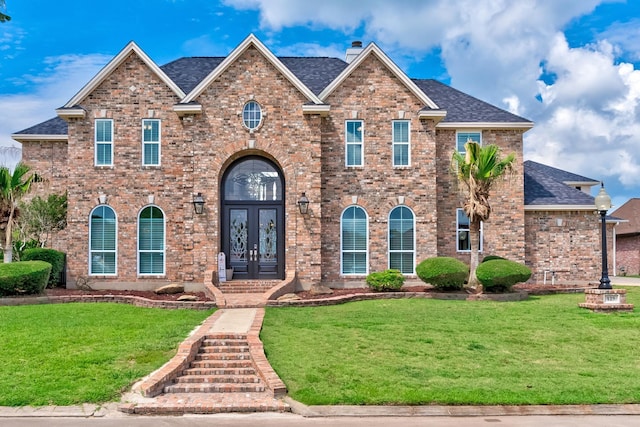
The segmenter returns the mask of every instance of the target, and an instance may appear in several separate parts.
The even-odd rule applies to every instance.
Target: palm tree
[[[11,19],[11,17],[1,12],[0,13],[0,23],[10,21]],[[6,8],[5,1],[6,0],[0,0],[0,10],[4,10]]]
[[[462,184],[462,191],[465,197],[463,205],[463,210],[469,219],[470,259],[470,270],[468,282],[468,287],[478,293],[482,293],[482,285],[478,282],[476,271],[479,261],[479,240],[481,223],[490,217],[491,207],[488,200],[490,192],[494,184],[508,173],[512,173],[515,154],[511,154],[501,159],[499,146],[493,144],[484,146],[470,139],[464,145],[465,153],[454,151],[452,159],[452,166],[460,184]]]
[[[35,175],[28,173],[31,171],[30,167],[20,161],[15,167],[13,171],[6,167],[0,167],[0,242],[3,242],[4,262],[9,264],[12,260],[12,228],[18,215],[17,207],[19,202],[29,190]]]

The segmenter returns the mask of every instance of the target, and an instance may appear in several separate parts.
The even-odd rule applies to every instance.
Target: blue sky
[[[292,0],[165,0],[92,2],[69,0],[6,0],[6,11],[13,20],[0,26],[0,146],[20,145],[10,138],[10,134],[49,118],[132,39],[159,65],[183,56],[225,56],[251,32],[278,56],[343,56],[351,41],[375,42],[412,78],[433,78],[534,121],[537,125],[525,135],[525,158],[604,181],[617,207],[632,197],[640,197],[640,1],[570,0],[326,0],[319,2]],[[4,163],[9,163],[16,158],[3,149]]]

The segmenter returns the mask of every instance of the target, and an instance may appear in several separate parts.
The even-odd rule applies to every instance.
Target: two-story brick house
[[[347,52],[347,60],[319,57],[277,57],[252,34],[226,57],[185,57],[159,67],[132,41],[65,105],[57,110],[58,117],[12,135],[23,144],[23,159],[48,181],[47,192],[68,191],[68,224],[62,249],[68,253],[68,281],[89,277],[95,286],[139,287],[167,282],[203,283],[207,269],[217,270],[219,252],[226,255],[226,268],[234,267],[233,280],[294,281],[304,288],[317,282],[339,287],[359,285],[367,273],[392,267],[411,277],[419,260],[438,255],[455,256],[468,260],[467,220],[451,169],[451,153],[470,138],[516,154],[516,173],[492,195],[493,215],[482,229],[482,251],[525,263],[525,221],[522,135],[533,123],[433,80],[410,79],[375,43],[364,48],[356,42]]]

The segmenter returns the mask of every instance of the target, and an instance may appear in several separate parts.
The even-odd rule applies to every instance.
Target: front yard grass
[[[66,304],[0,307],[0,406],[47,405],[68,405],[86,403],[100,403],[119,399],[120,394],[138,379],[158,368],[175,354],[177,347],[199,323],[203,321],[212,311],[150,309],[118,304],[90,304],[74,303]]]
[[[640,403],[640,288],[629,288],[627,301],[636,305],[634,313],[598,314],[577,306],[585,298],[583,294],[572,294],[532,297],[528,301],[507,303],[454,301],[424,299],[364,301],[335,306],[307,308],[268,308],[261,335],[269,361],[287,385],[290,397],[310,405],[345,404],[357,405],[378,404],[422,404],[478,405]]]

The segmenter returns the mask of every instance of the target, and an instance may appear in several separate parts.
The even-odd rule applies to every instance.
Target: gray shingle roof
[[[68,126],[66,121],[61,118],[57,116],[53,118],[35,125],[26,129],[16,132],[16,134],[35,135],[67,135],[68,130]]]
[[[525,205],[578,205],[589,206],[594,205],[594,197],[564,183],[567,182],[597,182],[597,181],[532,161],[524,161],[524,193]]]
[[[529,123],[529,120],[520,117],[448,86],[435,80],[415,79],[414,81],[418,87],[441,108],[448,112],[443,122],[478,122]],[[305,85],[315,94],[318,95],[349,65],[341,59],[325,57],[280,57],[279,60]],[[185,93],[189,93],[226,58],[222,57],[184,57],[168,63],[160,67]],[[66,134],[67,129],[66,123],[61,119],[55,118],[16,133],[18,134]]]
[[[509,123],[530,122],[530,121],[478,99],[433,79],[413,79],[414,83],[431,99],[437,104],[439,108],[447,111],[447,115],[442,122],[505,122]]]

